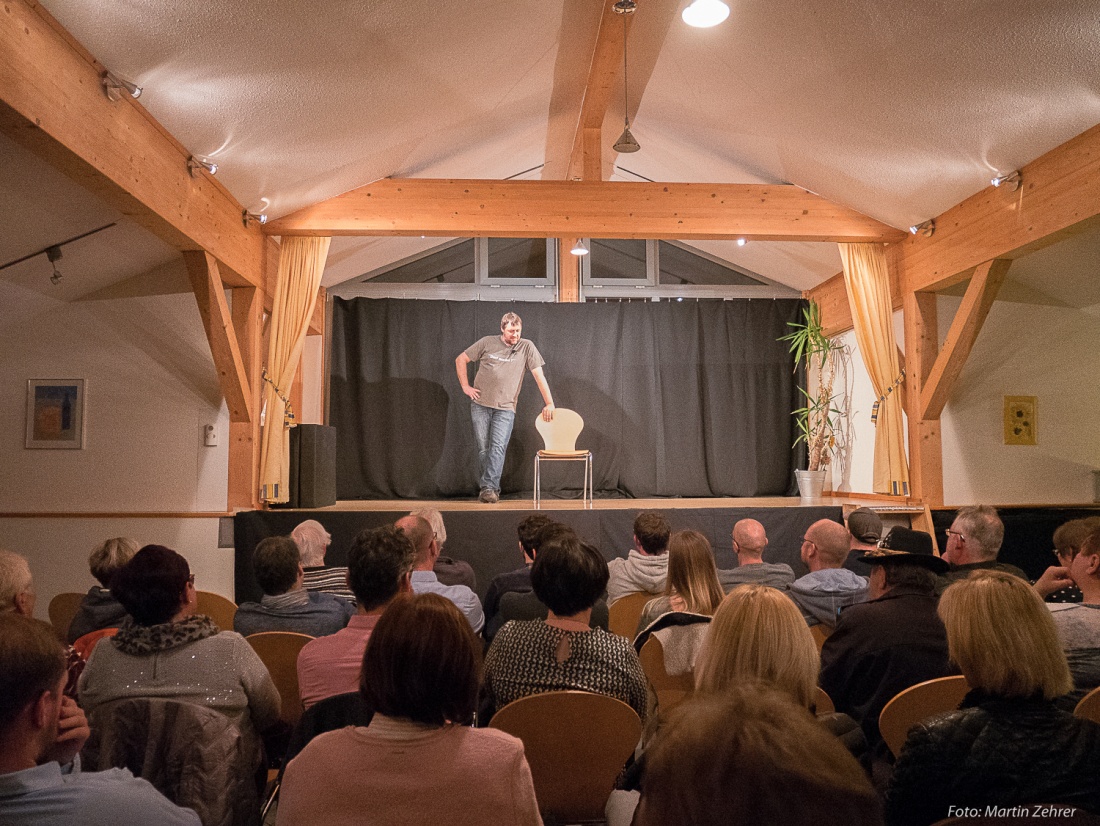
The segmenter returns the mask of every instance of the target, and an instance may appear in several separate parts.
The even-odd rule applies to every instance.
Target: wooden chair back
[[[566,454],[587,452],[577,450],[576,441],[584,427],[583,418],[575,411],[565,408],[555,408],[553,420],[548,422],[542,419],[541,413],[536,419],[535,426],[544,442],[544,453],[552,454],[557,453]]]
[[[672,675],[668,674],[666,670],[663,647],[661,642],[656,636],[651,634],[642,647],[639,656],[642,668],[657,698],[657,704],[662,713],[666,713],[681,703],[694,690],[694,672]]]
[[[821,687],[817,687],[815,700],[816,706],[816,713],[821,714],[827,714],[836,712],[834,703],[829,696]]]
[[[820,651],[825,641],[834,629],[824,624],[819,623],[808,627],[820,653]]]
[[[899,693],[886,704],[879,716],[879,729],[884,741],[896,758],[899,754],[911,728],[918,723],[935,714],[956,710],[970,688],[965,678],[960,675],[934,679],[919,683]]]
[[[268,669],[281,697],[281,705],[280,718],[292,727],[296,725],[303,712],[296,667],[299,654],[304,645],[315,638],[305,634],[289,632],[264,632],[250,635],[246,639],[253,648]]]
[[[631,640],[635,638],[638,623],[645,605],[658,595],[645,592],[635,592],[622,597],[609,606],[609,630],[613,633]]]
[[[210,617],[221,631],[234,631],[234,620],[237,609],[237,605],[231,600],[219,594],[205,591],[197,591],[197,612]]]
[[[637,713],[626,703],[608,696],[580,691],[554,691],[521,698],[500,709],[489,724],[522,740],[531,770],[540,811],[547,822],[574,823],[591,820],[603,821],[606,803],[617,777],[637,745],[641,734],[641,722]]]
[[[1100,687],[1089,692],[1079,701],[1074,710],[1074,715],[1080,718],[1087,719],[1100,724]]]
[[[79,608],[85,596],[85,593],[67,592],[57,594],[51,600],[48,607],[48,614],[52,626],[62,638],[67,638],[69,627]]]

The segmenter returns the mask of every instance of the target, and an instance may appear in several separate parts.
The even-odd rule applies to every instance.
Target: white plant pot
[[[823,493],[826,475],[826,470],[811,471],[807,470],[795,470],[796,477],[801,501],[807,503],[820,501]]]

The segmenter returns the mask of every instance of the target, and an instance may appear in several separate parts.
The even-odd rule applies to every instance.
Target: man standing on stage
[[[545,404],[542,414],[543,420],[552,421],[555,407],[543,370],[544,360],[532,341],[521,339],[522,321],[517,314],[509,312],[501,319],[501,335],[482,337],[456,358],[456,370],[462,390],[471,400],[471,414],[475,437],[479,450],[479,501],[489,503],[499,502],[500,481],[507,447],[514,423],[515,409],[525,370],[531,371]],[[469,384],[467,366],[470,362],[478,362],[478,367],[473,386]]]

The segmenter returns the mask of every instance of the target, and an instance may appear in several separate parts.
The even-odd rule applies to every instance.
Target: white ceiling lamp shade
[[[682,11],[682,18],[688,25],[698,28],[710,28],[718,25],[727,19],[730,13],[730,7],[721,0],[695,0]]]
[[[576,242],[570,251],[574,256],[584,256],[589,254],[589,248],[588,243],[583,239],[577,239]]]

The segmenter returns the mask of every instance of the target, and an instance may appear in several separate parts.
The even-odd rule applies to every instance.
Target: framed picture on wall
[[[29,449],[83,449],[85,436],[85,379],[58,379],[52,380],[30,379],[27,388],[27,418],[25,447]]]

